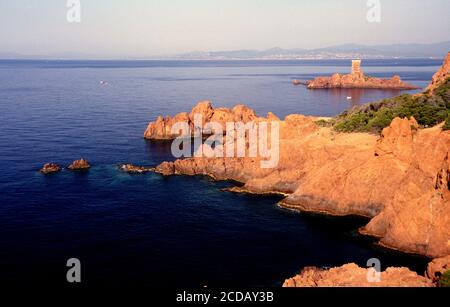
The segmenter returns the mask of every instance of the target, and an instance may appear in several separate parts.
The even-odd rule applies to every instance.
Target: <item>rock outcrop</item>
[[[285,281],[282,287],[434,287],[433,283],[428,279],[413,272],[406,268],[388,268],[384,271],[379,273],[379,276],[375,276],[374,269],[362,268],[355,264],[351,263],[340,267],[327,270],[314,267],[307,267],[298,275]]]
[[[435,259],[431,262],[428,264],[426,276],[434,282],[437,282],[438,280],[445,272],[450,271],[450,255],[445,257]]]
[[[436,89],[441,85],[449,78],[450,78],[450,52],[449,52],[446,57],[442,66],[435,74],[432,79],[432,80],[431,84],[427,87],[427,91],[431,94],[433,94]]]
[[[39,172],[43,174],[50,174],[55,173],[61,171],[61,167],[57,164],[53,163],[46,163],[40,170]]]
[[[83,159],[79,159],[71,163],[68,167],[68,169],[75,171],[80,170],[87,170],[91,167],[87,160]]]
[[[172,133],[172,128],[175,123],[188,123],[192,134],[194,131],[195,119],[195,115],[201,116],[203,125],[210,122],[216,122],[223,125],[227,122],[240,122],[247,123],[257,119],[256,113],[251,109],[243,105],[238,105],[231,109],[225,108],[218,108],[214,109],[210,101],[202,101],[195,106],[190,113],[180,113],[172,117],[169,116],[165,117],[159,116],[155,121],[150,123],[145,131],[144,136],[146,139],[159,140],[170,140],[182,135],[179,133]]]

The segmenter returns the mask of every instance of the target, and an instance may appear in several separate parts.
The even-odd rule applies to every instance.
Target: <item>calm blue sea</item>
[[[198,100],[212,100],[214,105],[230,107],[238,103],[244,103],[263,115],[269,111],[281,116],[293,113],[320,115],[334,115],[354,105],[397,95],[398,91],[307,90],[302,86],[292,86],[292,78],[305,80],[321,75],[349,71],[349,61],[183,61],[0,61],[0,284],[40,284],[65,285],[66,261],[70,258],[79,258],[82,265],[82,285],[87,286],[257,286],[278,285],[305,266],[334,266],[354,262],[364,266],[369,258],[379,258],[384,268],[391,265],[404,265],[423,273],[426,260],[385,251],[374,246],[371,240],[357,236],[355,230],[366,221],[353,218],[338,219],[290,212],[276,207],[278,197],[256,197],[219,191],[233,183],[214,182],[206,178],[177,177],[165,178],[155,174],[131,175],[120,172],[116,164],[127,162],[151,166],[170,159],[170,144],[145,141],[142,136],[147,124],[158,116],[190,110]],[[388,60],[365,61],[362,66],[367,74],[382,77],[398,74],[406,81],[424,87],[442,61],[426,60]],[[94,167],[87,173],[76,174],[65,171],[51,176],[42,176],[37,171],[44,163],[52,161],[65,165],[81,157],[88,159]],[[101,80],[107,81],[109,85],[100,85]]]

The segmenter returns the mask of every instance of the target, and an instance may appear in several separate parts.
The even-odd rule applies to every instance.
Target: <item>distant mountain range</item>
[[[431,44],[403,44],[381,45],[370,46],[354,44],[346,44],[316,49],[289,49],[275,48],[264,50],[245,50],[223,51],[207,52],[199,51],[182,54],[175,57],[178,59],[204,60],[235,60],[266,59],[270,60],[283,59],[335,59],[366,58],[443,58],[450,50],[450,41]]]
[[[377,45],[371,46],[356,44],[346,44],[314,49],[293,49],[273,48],[265,50],[248,50],[214,51],[210,52],[202,51],[197,51],[170,56],[132,57],[125,56],[115,57],[108,57],[108,59],[133,60],[135,59],[150,60],[162,59],[163,60],[282,60],[305,59],[350,59],[354,58],[371,59],[400,58],[444,58],[450,50],[450,41],[430,44],[403,44]],[[27,55],[15,53],[0,53],[0,59],[59,59],[63,60],[72,59],[77,59],[84,60],[88,59],[97,60],[106,58],[99,55],[91,55],[73,52],[48,55]]]

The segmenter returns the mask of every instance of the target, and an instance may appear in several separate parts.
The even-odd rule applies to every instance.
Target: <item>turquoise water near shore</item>
[[[117,164],[126,162],[151,166],[171,159],[169,143],[145,141],[142,136],[148,122],[160,115],[173,115],[182,111],[189,111],[198,100],[212,100],[214,105],[230,107],[243,102],[262,115],[270,111],[281,117],[292,113],[331,116],[355,105],[397,95],[399,91],[357,90],[313,91],[291,84],[292,79],[307,79],[336,72],[349,72],[349,62],[342,61],[205,61],[0,61],[0,160],[3,164],[0,185],[0,284],[38,283],[64,285],[67,259],[75,257],[81,260],[83,271],[83,286],[131,286],[136,285],[159,286],[257,286],[278,285],[305,266],[336,266],[353,261],[364,267],[368,258],[379,258],[383,266],[406,266],[423,273],[427,259],[394,253],[376,247],[371,239],[357,236],[355,230],[366,222],[357,218],[335,218],[297,213],[279,208],[276,204],[280,197],[239,195],[220,190],[233,184],[228,182],[215,182],[205,177],[178,177],[164,178],[155,174],[131,175],[118,171]],[[424,88],[442,61],[426,60],[379,60],[365,61],[363,67],[366,73],[380,78],[398,74],[406,81]],[[81,157],[87,158],[94,167],[87,173],[74,174],[66,171],[50,176],[43,176],[36,172],[44,162],[53,161],[64,165]],[[100,85],[101,80],[107,81],[108,85]]]

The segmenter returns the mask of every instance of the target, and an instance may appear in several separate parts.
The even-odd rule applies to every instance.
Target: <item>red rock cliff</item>
[[[443,83],[450,77],[450,52],[449,52],[446,57],[442,66],[437,73],[433,76],[431,84],[427,87],[427,91],[428,91],[432,94],[436,88],[437,88]]]

